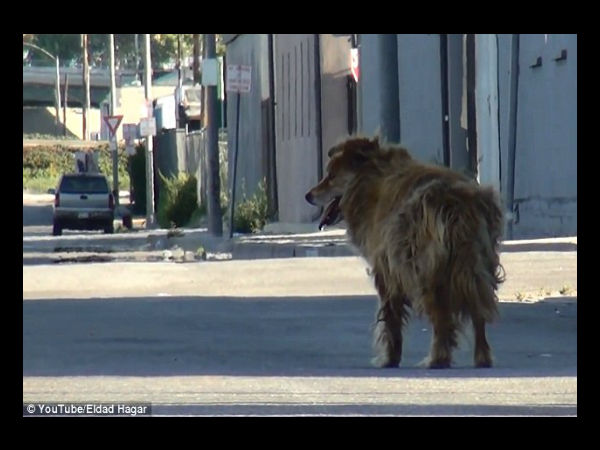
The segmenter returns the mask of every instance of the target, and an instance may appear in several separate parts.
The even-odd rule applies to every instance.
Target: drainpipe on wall
[[[316,121],[317,145],[318,179],[321,179],[323,175],[322,129],[321,118],[322,120],[321,109],[321,65],[320,60],[321,56],[320,45],[320,34],[314,34],[314,52],[315,62],[314,66],[315,70],[315,87]]]
[[[271,203],[271,209],[268,214],[273,217],[276,214],[278,214],[278,202],[276,152],[275,125],[275,107],[276,103],[275,94],[274,50],[273,34],[268,34],[268,52],[269,82],[270,114],[269,121],[269,146],[271,154],[271,163],[269,169],[272,182],[267,185],[268,190]]]
[[[358,52],[359,78],[356,84],[356,123],[356,129],[353,133],[362,132],[363,128],[362,123],[362,115],[361,111],[362,103],[362,90],[360,85],[361,81],[360,74],[361,72],[360,67],[361,65],[360,34],[351,34],[352,41],[351,43],[353,48],[357,48]]]
[[[397,40],[398,38],[396,34],[384,34],[378,36],[380,57],[379,78],[381,89],[381,95],[380,99],[381,111],[380,136],[382,141],[393,142],[400,142],[399,90],[398,67],[398,51]]]
[[[322,121],[321,104],[321,65],[320,60],[321,56],[320,45],[320,34],[314,34],[314,55],[315,61],[314,65],[315,79],[315,99],[316,121],[317,147],[317,163],[318,177],[319,181],[323,176],[323,164],[322,135],[322,126],[321,119]],[[319,208],[316,214],[311,218],[312,222],[316,220],[321,216],[323,209]]]
[[[510,87],[508,117],[508,160],[506,189],[505,198],[507,215],[506,213],[506,218],[505,239],[513,239],[514,209],[514,195],[515,173],[516,149],[517,116],[518,104],[518,94],[519,58],[520,34],[513,34],[511,42]]]
[[[449,97],[448,62],[448,34],[440,34],[440,58],[441,80],[441,93],[442,97],[441,102],[442,118],[441,116],[442,124],[443,162],[446,167],[450,167],[450,142],[449,119]]]

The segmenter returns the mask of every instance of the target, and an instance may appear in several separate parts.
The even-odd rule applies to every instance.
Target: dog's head
[[[360,170],[372,157],[379,149],[379,140],[376,136],[373,140],[365,138],[351,138],[331,148],[328,153],[329,159],[324,178],[306,194],[305,198],[310,203],[316,206],[326,206],[319,225],[319,229],[339,222],[342,218],[340,207],[340,202],[349,185]]]

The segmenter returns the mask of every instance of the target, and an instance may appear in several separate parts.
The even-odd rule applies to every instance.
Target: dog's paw
[[[432,359],[431,356],[428,356],[422,360],[418,365],[418,367],[429,369],[443,369],[451,367],[451,360],[446,358],[442,359]]]
[[[381,368],[397,368],[399,365],[400,361],[398,360],[393,360],[385,356],[383,356],[379,355],[371,359],[371,363],[374,367]]]

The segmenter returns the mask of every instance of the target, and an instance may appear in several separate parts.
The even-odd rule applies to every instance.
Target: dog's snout
[[[313,204],[314,204],[312,192],[310,191],[306,194],[305,198],[308,203]]]

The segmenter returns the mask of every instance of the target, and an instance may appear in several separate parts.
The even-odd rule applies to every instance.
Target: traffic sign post
[[[120,115],[116,115],[118,116],[104,116],[103,118],[109,130],[109,136],[112,140],[114,137],[116,141],[116,132],[124,116]]]
[[[114,116],[104,116],[103,118],[109,130],[109,147],[113,154],[113,194],[115,206],[119,207],[119,191],[118,168],[118,148],[116,136],[116,132],[123,118],[122,114]]]
[[[238,149],[239,141],[240,105],[240,94],[250,92],[251,88],[251,66],[244,65],[228,64],[226,78],[226,90],[229,92],[237,92],[236,111],[236,122],[235,143],[232,168],[232,180],[230,202],[229,227],[229,237],[233,237],[233,225],[235,198]]]

